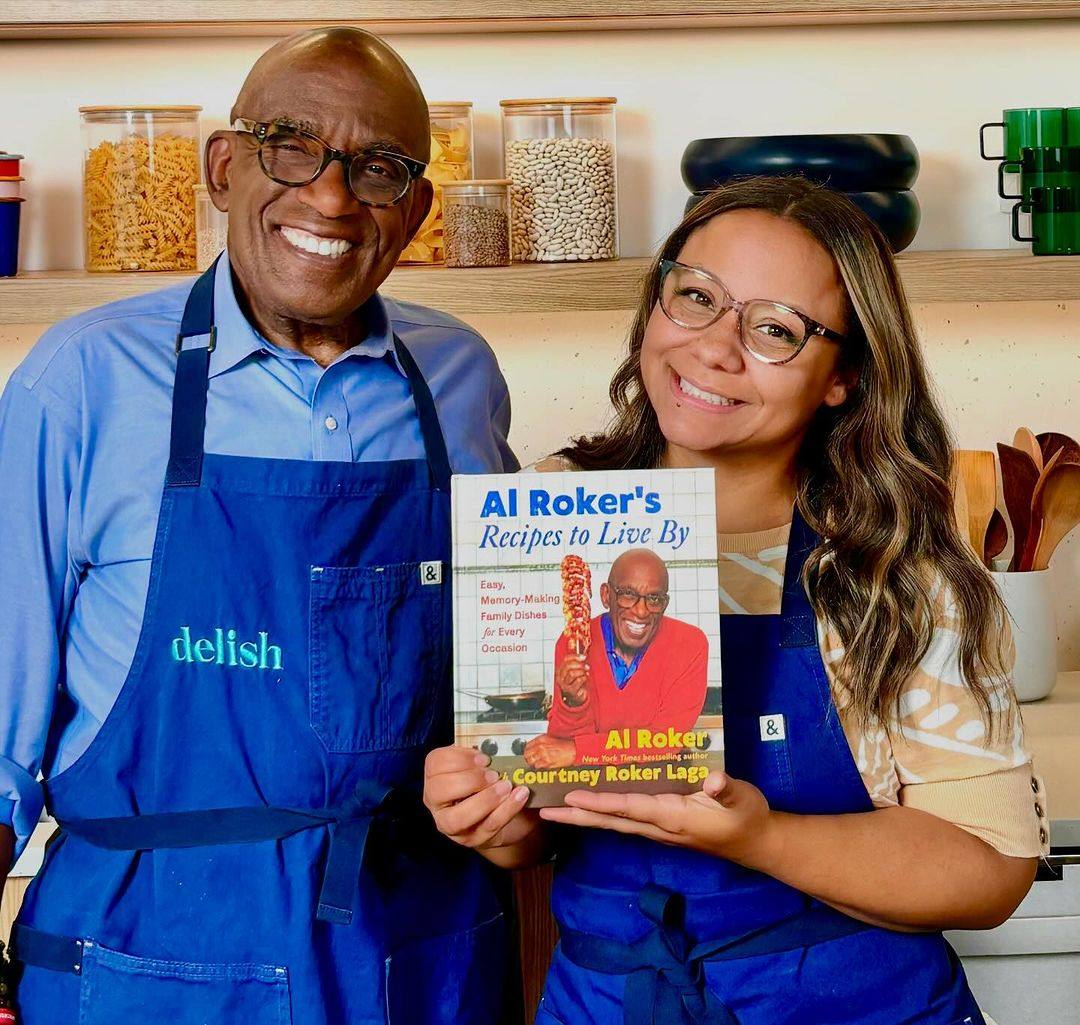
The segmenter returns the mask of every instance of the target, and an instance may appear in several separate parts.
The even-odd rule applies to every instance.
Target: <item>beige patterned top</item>
[[[1025,747],[1022,722],[1009,677],[988,681],[993,709],[1006,719],[991,740],[959,667],[955,611],[944,588],[934,590],[935,630],[930,647],[901,696],[899,722],[891,724],[891,735],[881,728],[864,731],[850,712],[850,696],[835,678],[834,667],[844,653],[839,637],[826,623],[818,622],[818,638],[835,705],[860,774],[876,808],[900,804],[940,816],[984,840],[1004,855],[1032,858],[1049,852],[1045,793]],[[718,535],[718,582],[722,614],[779,614],[790,528],[789,524],[762,532]],[[533,467],[541,471],[575,468],[560,457],[549,457]]]

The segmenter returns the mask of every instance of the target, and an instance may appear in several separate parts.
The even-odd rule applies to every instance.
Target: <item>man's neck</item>
[[[281,348],[298,351],[323,367],[329,366],[346,351],[362,341],[368,333],[362,315],[363,306],[339,324],[308,323],[279,316],[269,311],[257,309],[251,302],[234,268],[232,268],[232,283],[237,302],[245,318],[267,341]]]

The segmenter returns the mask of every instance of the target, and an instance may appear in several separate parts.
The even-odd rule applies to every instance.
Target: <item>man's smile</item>
[[[308,254],[339,259],[354,247],[353,243],[346,238],[318,235],[303,229],[282,224],[278,229],[281,235],[292,247]]]

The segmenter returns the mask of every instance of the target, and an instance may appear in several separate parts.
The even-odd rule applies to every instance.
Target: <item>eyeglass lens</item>
[[[675,266],[665,275],[661,297],[661,306],[666,315],[678,325],[689,328],[703,328],[712,323],[730,307],[731,299],[720,286],[709,278],[690,269]],[[806,326],[799,316],[781,306],[765,301],[756,301],[744,305],[741,317],[743,342],[749,350],[769,361],[780,361],[791,357],[806,342]]]
[[[324,145],[311,136],[284,128],[272,129],[261,144],[260,157],[265,174],[284,184],[301,185],[308,183],[320,172],[327,151]],[[391,203],[402,196],[407,189],[410,181],[408,167],[389,156],[367,155],[351,161],[349,176],[349,187],[358,199],[377,204]]]

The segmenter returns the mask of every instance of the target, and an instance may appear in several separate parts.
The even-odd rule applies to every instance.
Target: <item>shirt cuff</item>
[[[44,795],[40,783],[18,764],[0,755],[0,824],[10,826],[15,832],[16,842],[13,862],[21,855],[41,817],[44,806]],[[12,866],[3,866],[3,871],[8,871]]]
[[[943,818],[979,838],[1006,856],[1027,858],[1045,856],[1049,851],[1049,830],[1045,794],[1041,782],[1029,762],[1013,768],[970,778],[904,785],[900,790],[899,803]]]

